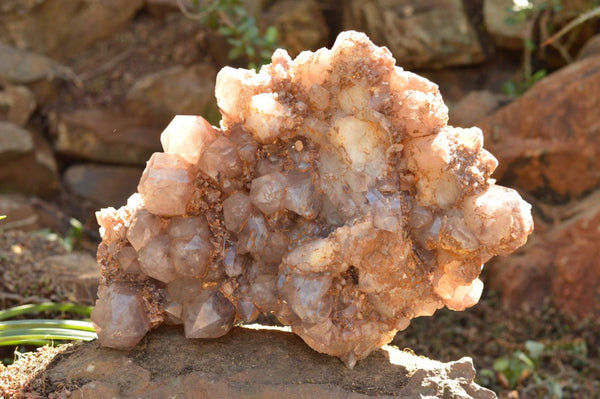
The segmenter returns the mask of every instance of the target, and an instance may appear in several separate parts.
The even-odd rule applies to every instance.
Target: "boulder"
[[[57,152],[64,155],[90,160],[109,163],[143,165],[153,152],[161,150],[159,139],[161,127],[143,118],[116,109],[94,108],[73,111],[58,114],[52,128],[55,138],[54,145]]]
[[[97,41],[107,38],[124,27],[144,4],[144,0],[132,0],[128,1],[112,0],[93,1],[83,0],[43,0],[39,1],[17,0],[9,0],[3,2],[0,12],[0,41],[37,52],[57,57],[65,57],[74,56]]]
[[[4,86],[12,84],[28,86],[34,93],[38,103],[46,103],[54,98],[61,83],[67,81],[72,81],[74,78],[74,73],[68,68],[42,55],[13,47],[0,42],[0,85]]]
[[[479,91],[471,91],[454,106],[449,107],[449,123],[454,126],[467,128],[472,126],[482,119],[498,109],[505,103],[509,101],[506,96],[485,90]]]
[[[48,395],[68,387],[72,398],[139,398],[193,397],[214,398],[366,398],[374,396],[389,398],[420,398],[424,397],[463,398],[496,398],[495,394],[473,382],[475,372],[470,358],[463,358],[454,362],[442,363],[388,346],[375,352],[352,370],[347,369],[338,359],[317,353],[306,346],[301,339],[291,333],[271,328],[254,329],[238,327],[224,337],[204,340],[186,340],[176,329],[164,327],[150,333],[140,345],[128,352],[102,348],[97,341],[78,344],[55,359],[44,371],[45,384],[37,394]]]
[[[572,315],[580,319],[600,317],[600,269],[597,264],[600,255],[600,189],[579,202],[563,206],[542,207],[543,218],[553,220],[553,223],[544,223],[542,218],[536,219],[536,231],[526,246],[508,258],[497,258],[490,263],[488,269],[488,281],[491,287],[501,291],[504,305],[517,306],[524,304],[540,307],[547,300],[551,300],[554,306],[564,313]]]
[[[301,51],[308,50],[316,50],[328,44],[328,39],[329,31],[319,4],[316,0],[303,1],[287,0],[282,0],[274,3],[267,11],[264,18],[265,25],[271,25],[276,27],[278,32],[278,41],[281,47],[285,48],[289,53],[291,57],[297,56]]]
[[[41,134],[30,131],[8,122],[0,122],[0,193],[19,193],[44,197],[50,197],[57,192],[59,185],[57,167],[52,150],[49,144]]]
[[[19,85],[7,85],[2,89],[0,89],[0,121],[7,121],[23,127],[37,106],[34,94],[25,86]]]
[[[53,205],[46,202],[38,198],[30,197],[20,194],[0,194],[0,214],[7,216],[0,223],[0,230],[9,230],[32,231],[48,228],[54,231],[61,232],[66,231],[67,227],[64,222],[65,217],[63,213]]]
[[[32,134],[27,130],[12,123],[4,122],[0,122],[0,159],[5,161],[23,156],[33,152],[34,146]]]
[[[537,19],[541,12],[550,9],[551,13],[546,22],[548,26],[553,25],[555,32],[561,27],[592,7],[589,0],[572,0],[559,2],[544,0],[517,1],[513,0],[483,0],[483,14],[485,29],[491,36],[497,46],[513,50],[523,49],[525,39],[534,39],[528,32],[530,21]],[[556,3],[559,7],[553,7]]]
[[[470,23],[461,0],[432,0],[425,3],[413,0],[392,1],[386,0],[378,0],[366,2],[362,0],[351,0],[344,10],[344,30],[352,29],[365,32],[377,45],[384,45],[388,47],[396,59],[398,65],[406,69],[415,68],[442,68],[451,66],[475,64],[484,60],[485,56],[475,30]]]
[[[523,48],[523,43],[528,35],[528,29],[526,21],[522,21],[517,18],[517,14],[522,8],[525,13],[527,9],[523,6],[520,6],[512,0],[483,0],[483,10],[484,22],[486,30],[492,37],[497,46],[509,49],[517,50]],[[536,5],[540,4],[544,0],[535,0],[527,4]]]
[[[514,185],[546,201],[563,202],[582,196],[600,185],[600,125],[598,121],[598,106],[600,102],[600,55],[581,60],[562,69],[543,79],[518,99],[476,124],[484,131],[486,148],[500,161],[494,176],[508,185]]]
[[[600,55],[600,34],[597,34],[588,40],[578,53],[577,58],[579,60],[589,57],[593,56]]]
[[[127,94],[126,105],[129,110],[156,120],[161,125],[166,125],[177,114],[198,115],[205,115],[216,112],[216,101],[214,97],[215,80],[217,71],[214,67],[208,64],[197,64],[188,67],[178,66],[172,67],[143,77],[136,82]]]
[[[100,275],[96,260],[89,254],[85,252],[73,252],[65,254],[49,256],[43,262],[43,269],[47,271],[47,276],[53,289],[59,296],[65,300],[79,304],[94,305],[97,295],[98,283]]]
[[[98,208],[103,207],[113,206],[126,203],[127,198],[136,191],[138,182],[144,169],[132,167],[115,166],[84,164],[78,164],[68,167],[63,176],[65,186],[72,193],[96,204]]]

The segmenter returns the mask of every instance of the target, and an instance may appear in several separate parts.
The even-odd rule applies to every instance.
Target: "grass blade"
[[[14,307],[4,310],[0,310],[0,320],[10,319],[11,318],[22,315],[46,311],[61,311],[74,313],[89,316],[93,308],[94,307],[70,303],[64,303],[44,302],[46,303],[34,304],[30,304]]]
[[[38,341],[71,340],[78,340],[89,341],[97,338],[96,334],[88,331],[84,331],[61,328],[15,328],[10,330],[0,331],[0,346],[7,346],[22,345],[28,342]]]
[[[37,319],[32,320],[26,320],[6,321],[0,322],[0,332],[16,329],[39,328],[57,328],[82,331],[95,332],[95,329],[90,321],[70,320]]]

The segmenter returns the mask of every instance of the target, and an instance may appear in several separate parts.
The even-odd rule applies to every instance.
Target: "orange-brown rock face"
[[[533,228],[529,205],[514,191],[494,184],[490,177],[498,161],[483,148],[483,134],[478,128],[464,129],[447,126],[447,111],[436,85],[397,66],[388,49],[375,47],[363,33],[342,32],[332,49],[301,53],[294,61],[281,49],[260,72],[225,67],[217,76],[216,95],[223,118],[220,129],[212,127],[201,117],[177,116],[160,137],[165,152],[152,155],[135,194],[121,209],[106,208],[97,213],[103,239],[97,255],[102,269],[100,298],[92,315],[102,345],[123,348],[134,346],[150,328],[164,322],[183,325],[187,337],[211,338],[223,335],[236,323],[254,321],[261,312],[272,312],[316,350],[340,357],[351,367],[375,349],[387,343],[415,317],[429,315],[444,306],[460,311],[478,302],[483,286],[478,278],[482,264],[495,255],[507,255],[523,244]]]

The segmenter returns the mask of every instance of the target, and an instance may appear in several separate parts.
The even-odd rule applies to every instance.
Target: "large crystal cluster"
[[[163,323],[183,324],[187,338],[213,338],[225,334],[237,323],[254,321],[260,313],[272,312],[315,350],[339,357],[351,367],[375,349],[387,343],[415,317],[429,315],[444,306],[460,311],[478,302],[483,286],[478,278],[483,263],[495,255],[507,255],[523,244],[533,228],[530,207],[515,191],[495,185],[490,177],[498,161],[482,147],[484,137],[478,128],[463,129],[447,126],[447,111],[436,84],[396,66],[388,49],[376,47],[363,33],[344,32],[330,49],[302,53],[293,61],[284,50],[276,50],[270,63],[256,73],[251,70],[224,68],[217,77],[216,96],[223,117],[219,129],[197,116],[177,116],[160,136],[164,151],[151,156],[137,190],[122,209],[103,209],[97,214],[103,240],[97,253],[102,272],[99,299],[92,315],[102,345],[124,349],[131,348],[153,327]]]

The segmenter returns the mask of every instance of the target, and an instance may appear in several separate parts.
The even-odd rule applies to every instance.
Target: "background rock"
[[[75,346],[73,351],[62,356],[45,370],[48,393],[60,386],[70,387],[74,398],[84,398],[86,393],[94,392],[94,397],[101,399],[116,396],[124,398],[142,397],[147,398],[183,397],[228,398],[365,398],[374,396],[412,398],[432,397],[455,398],[496,398],[495,394],[473,383],[475,372],[471,361],[468,357],[449,363],[441,363],[390,347],[375,352],[357,364],[353,370],[347,369],[339,360],[313,351],[294,335],[283,331],[257,330],[237,327],[224,337],[208,340],[186,340],[178,328],[161,328],[147,335],[140,345],[127,353],[100,347],[96,341]]]
[[[436,0],[425,2],[410,0],[395,1],[387,0],[378,0],[366,2],[361,0],[353,0],[344,11],[344,30],[354,29],[365,32],[375,44],[387,46],[391,50],[399,65],[406,69],[415,68],[440,68],[449,66],[474,64],[483,61],[485,57],[474,28],[469,23],[462,0]]]
[[[456,104],[449,109],[449,123],[454,126],[464,127],[467,128],[473,126],[482,119],[498,109],[505,103],[510,102],[506,96],[487,91],[471,91],[462,99]]]
[[[302,51],[307,50],[316,50],[327,45],[329,31],[320,7],[319,1],[311,0],[302,1],[290,0],[283,0],[274,3],[268,10],[265,16],[264,21],[266,25],[272,25],[277,28],[280,45],[287,49],[292,59]]]
[[[483,0],[483,12],[485,25],[487,32],[491,35],[498,46],[509,49],[523,49],[523,42],[528,35],[526,22],[517,21],[517,10],[519,10],[519,5],[512,0]],[[534,0],[529,3],[537,5],[544,0]]]
[[[108,37],[125,26],[134,15],[143,5],[143,0],[122,1],[118,0],[89,1],[83,0],[43,0],[39,1],[17,0],[6,0],[0,8],[0,41],[12,44],[20,48],[30,49],[36,52],[62,57],[75,55],[95,42]]]
[[[89,254],[84,252],[74,252],[66,254],[49,256],[43,262],[43,267],[46,271],[50,282],[52,286],[58,295],[73,303],[89,305],[94,305],[97,295],[98,284],[100,273],[95,258]]]
[[[218,114],[214,93],[215,81],[217,70],[209,64],[198,64],[189,67],[177,66],[142,77],[133,86],[127,95],[127,106],[129,110],[153,119],[160,125],[166,126],[173,117],[178,114],[195,115],[203,115]]]
[[[28,154],[34,151],[34,145],[32,136],[30,132],[12,123],[0,122],[0,159],[6,161],[13,158],[17,158]]]
[[[600,56],[594,56],[572,64],[543,79],[521,97],[478,123],[485,135],[486,148],[498,158],[500,165],[493,176],[508,185],[514,185],[548,202],[566,200],[579,197],[600,185],[600,124],[598,120],[598,105],[600,101]]]
[[[26,85],[35,93],[37,102],[42,103],[52,101],[56,96],[60,84],[66,81],[71,81],[75,78],[73,72],[68,68],[42,55],[36,54],[28,51],[15,48],[0,42],[0,85],[15,84],[19,84]]]
[[[56,151],[64,155],[89,160],[120,164],[133,164],[144,165],[153,152],[160,150],[160,144],[159,139],[162,128],[142,118],[115,109],[87,109],[59,114],[53,127],[55,138],[54,144]]]
[[[1,214],[6,216],[0,224],[0,231],[8,230],[33,231],[40,230],[46,228],[64,235],[69,227],[69,217],[64,214],[57,206],[35,197],[30,197],[20,194],[0,194],[0,206]]]
[[[77,164],[69,167],[64,174],[64,183],[67,189],[77,196],[84,198],[96,204],[98,208],[102,207],[117,206],[121,204],[125,204],[128,197],[132,194],[137,191],[137,185],[144,169],[134,167],[112,166],[85,164]]]
[[[45,139],[38,133],[29,131],[11,123],[0,122],[0,193],[19,193],[44,197],[50,197],[58,191],[59,185],[57,167],[52,149]]]
[[[18,85],[17,86],[9,85],[0,90],[0,120],[11,122],[20,126],[24,126],[35,109],[36,107],[36,101],[34,95],[26,86]]]
[[[545,226],[539,218],[536,227],[541,227],[527,245],[509,258],[498,258],[490,263],[489,274],[490,287],[502,290],[504,304],[512,307],[524,304],[537,307],[549,300],[564,313],[572,315],[580,319],[600,317],[600,269],[598,265],[600,254],[600,191],[596,191],[581,201],[561,207],[544,207],[543,212],[545,219],[552,218],[555,222]]]
[[[577,55],[577,59],[580,60],[587,57],[598,55],[600,55],[600,34],[598,34],[589,39],[581,49]]]

